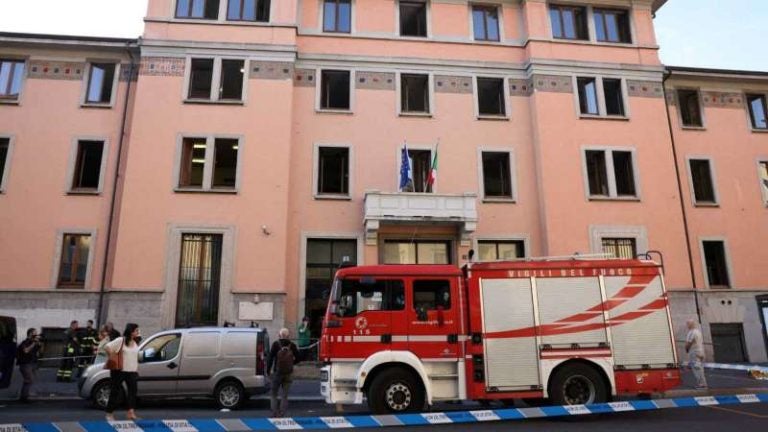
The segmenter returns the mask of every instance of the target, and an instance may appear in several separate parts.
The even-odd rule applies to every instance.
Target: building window
[[[63,234],[62,246],[57,287],[60,288],[84,288],[87,274],[88,261],[91,244],[91,234]]]
[[[431,168],[432,158],[432,154],[430,150],[413,150],[409,149],[408,154],[410,166],[409,177],[407,186],[403,188],[403,192],[432,193],[432,186],[428,181]]]
[[[490,261],[509,260],[519,259],[525,257],[525,245],[523,240],[506,240],[502,241],[490,240],[478,241],[478,247],[479,259],[484,262]]]
[[[401,0],[399,3],[400,35],[412,37],[427,37],[427,3],[424,1],[407,1]]]
[[[401,74],[401,112],[406,113],[430,113],[430,107],[429,76],[424,74]]]
[[[237,186],[239,147],[241,142],[237,138],[222,138],[184,137],[182,143],[178,187],[183,190],[235,190]]]
[[[678,102],[683,126],[688,127],[703,127],[703,123],[699,98],[699,94],[697,90],[678,89],[677,92]]]
[[[626,43],[632,43],[631,36],[629,16],[629,12],[625,10],[594,9],[594,14],[596,39],[601,42]]]
[[[506,101],[504,87],[504,78],[485,78],[477,77],[478,112],[480,116],[506,116]]]
[[[689,162],[691,177],[691,181],[693,185],[694,199],[694,204],[715,204],[717,203],[710,161],[705,159],[691,159]]]
[[[331,110],[351,110],[351,72],[340,70],[323,70],[321,73],[321,95],[320,108]]]
[[[312,337],[319,337],[322,329],[322,324],[328,304],[335,273],[343,263],[352,264],[357,264],[357,241],[344,239],[308,239],[306,247],[305,292],[305,308],[304,315],[310,318],[310,329]]]
[[[730,281],[725,250],[725,246],[723,241],[703,241],[702,245],[709,288],[730,288]]]
[[[483,186],[485,198],[499,198],[514,199],[513,195],[510,164],[510,154],[507,152],[482,152]]]
[[[760,186],[763,195],[763,199],[766,204],[768,204],[768,161],[760,161],[759,164]],[[0,146],[0,163],[2,160],[2,149]],[[2,177],[0,171],[0,179]]]
[[[112,63],[90,63],[88,84],[85,103],[90,104],[111,104],[116,70],[116,64]]]
[[[622,117],[626,116],[624,101],[622,79],[607,78],[579,77],[577,80],[577,90],[579,101],[579,108],[582,115],[595,115],[618,116]],[[600,86],[602,86],[602,100],[600,97]]]
[[[0,192],[4,191],[5,187],[5,182],[4,182],[8,156],[10,152],[10,139],[0,137]]]
[[[346,33],[351,33],[351,17],[352,9],[351,0],[324,0],[323,19],[323,32]]]
[[[220,0],[177,0],[176,11],[176,18],[193,19],[203,19],[214,20],[218,19]]]
[[[245,70],[245,60],[229,59],[193,58],[190,62],[190,68],[188,99],[206,101],[225,101],[234,102],[243,100],[243,94]],[[219,85],[215,87],[213,83],[215,76],[219,76]]]
[[[223,238],[221,234],[191,234],[182,234],[181,243],[176,314],[176,327],[209,326],[218,325],[219,294],[221,275],[222,249]]]
[[[100,184],[104,146],[104,141],[81,140],[78,143],[72,182],[71,187],[71,191],[98,191]]]
[[[320,147],[318,150],[318,170],[317,195],[349,195],[349,149],[344,147]]]
[[[633,153],[629,151],[607,150],[586,150],[585,155],[586,167],[588,180],[589,196],[595,198],[632,198],[637,197],[636,177],[634,171]]]
[[[478,41],[494,41],[498,42],[500,39],[499,27],[498,8],[491,6],[482,6],[476,5],[472,7],[472,14],[474,34],[474,39]]]
[[[766,105],[766,95],[756,95],[752,94],[746,96],[749,109],[751,124],[753,129],[768,130],[768,109]]]
[[[270,0],[229,0],[227,15],[227,20],[232,21],[266,22],[269,22],[270,16]]]
[[[450,241],[445,241],[397,240],[386,240],[384,244],[384,264],[452,264]]]
[[[588,40],[589,36],[587,22],[587,11],[585,7],[550,5],[550,19],[554,38],[558,39],[579,40]]]
[[[24,72],[25,65],[24,61],[14,60],[0,59],[0,101],[5,100],[17,100],[20,94]]]
[[[637,255],[636,239],[632,238],[602,238],[601,240],[603,253],[608,254],[616,258],[625,259],[634,259]]]

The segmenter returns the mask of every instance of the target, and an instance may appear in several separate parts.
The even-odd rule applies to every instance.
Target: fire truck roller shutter
[[[607,342],[607,336],[602,308],[595,310],[590,310],[600,305],[603,301],[598,277],[584,277],[578,278],[537,278],[537,288],[539,319],[543,332],[541,343],[550,345],[554,347],[574,344],[594,346]],[[553,329],[558,325],[562,325],[561,329]],[[545,331],[550,328],[554,330],[550,332]]]
[[[661,367],[675,363],[675,359],[666,306],[666,300],[663,296],[662,282],[659,276],[618,277],[605,277],[606,296],[610,299],[615,299],[618,305],[609,311],[613,352],[616,365],[634,368],[646,365]]]
[[[540,385],[539,358],[535,334],[529,336],[494,338],[484,338],[486,382],[486,388],[501,390],[519,388],[527,388]],[[483,333],[501,332],[525,328],[533,328],[535,324],[532,291],[530,279],[480,279],[483,329]]]

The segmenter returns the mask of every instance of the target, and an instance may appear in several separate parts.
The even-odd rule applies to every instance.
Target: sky
[[[766,49],[768,34],[768,0],[668,0],[667,4],[657,13],[655,23],[662,61],[666,65],[768,71],[768,53]],[[45,33],[92,36],[133,37],[141,36],[147,0],[0,0],[0,31],[9,32]]]

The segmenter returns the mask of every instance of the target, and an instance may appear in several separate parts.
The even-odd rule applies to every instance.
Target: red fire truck
[[[567,258],[466,264],[462,269],[447,265],[381,265],[341,268],[336,275],[323,329],[320,356],[326,365],[322,370],[321,392],[329,404],[368,404],[373,413],[396,413],[420,410],[439,401],[482,401],[522,399],[564,405],[599,403],[618,395],[634,395],[665,391],[681,383],[661,265],[651,260]]]

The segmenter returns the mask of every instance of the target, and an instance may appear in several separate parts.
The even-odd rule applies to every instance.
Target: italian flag
[[[435,149],[435,150],[432,162],[431,167],[427,181],[427,185],[430,191],[431,191],[434,186],[437,177],[438,161],[438,154],[439,142]]]

